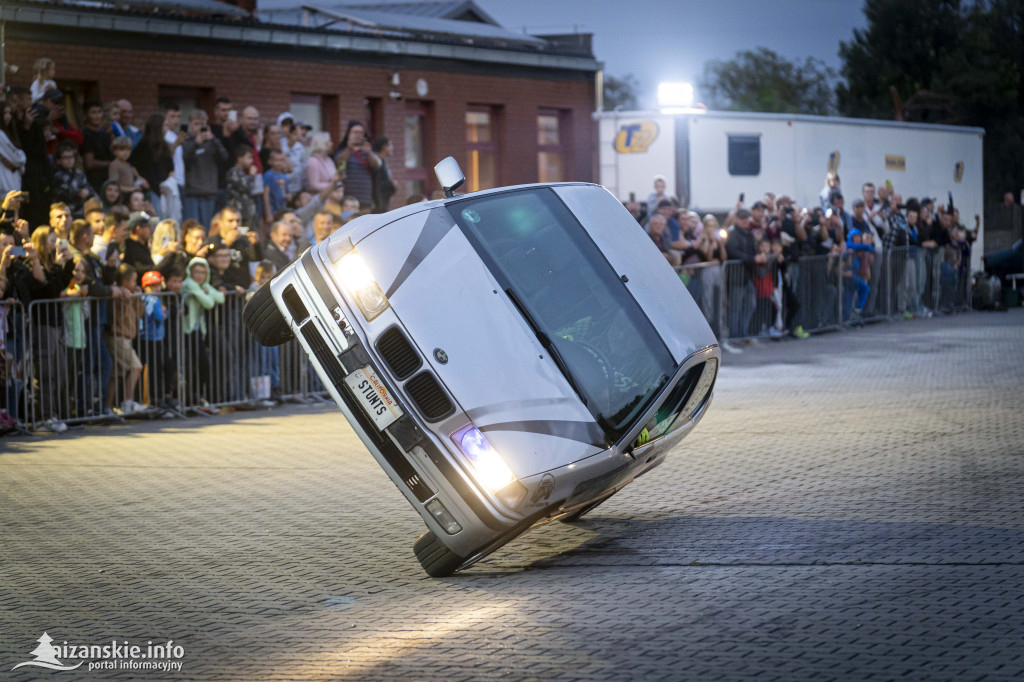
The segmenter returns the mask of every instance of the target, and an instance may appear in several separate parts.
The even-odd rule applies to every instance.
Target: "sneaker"
[[[60,420],[55,418],[50,418],[45,421],[42,426],[42,429],[50,431],[54,433],[64,433],[67,429],[66,424]]]
[[[914,314],[909,311],[904,311],[903,316],[905,320],[910,320],[914,319]]]
[[[799,339],[808,339],[811,335],[803,329],[802,325],[795,327],[792,333],[793,336]]]
[[[139,412],[145,409],[141,404],[129,399],[122,402],[120,407],[122,415],[128,415]]]
[[[781,331],[774,327],[769,327],[768,334],[771,339],[781,339],[785,334]]]
[[[272,400],[266,399],[258,402],[259,407],[268,408],[275,407],[277,403]]]
[[[5,412],[2,413],[0,413],[0,427],[7,428],[12,428],[17,426],[18,421]]]
[[[741,349],[737,348],[731,344],[727,341],[723,340],[720,344],[720,347],[727,352],[731,353],[740,354],[743,352]]]

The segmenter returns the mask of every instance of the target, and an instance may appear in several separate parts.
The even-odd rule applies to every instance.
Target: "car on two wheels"
[[[453,196],[462,176],[450,158],[437,167],[447,198],[357,218],[307,251],[257,291],[244,310],[245,322],[260,344],[277,346],[295,337],[325,387],[375,459],[425,522],[428,531],[415,542],[414,552],[427,574],[444,577],[467,567],[538,523],[577,519],[662,462],[669,450],[691,431],[709,408],[721,353],[707,322],[672,268],[622,205],[602,187],[579,182],[508,187]]]

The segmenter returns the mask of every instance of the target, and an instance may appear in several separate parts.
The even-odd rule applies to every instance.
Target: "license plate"
[[[379,430],[383,430],[404,414],[375,372],[368,366],[355,370],[344,379],[363,408],[371,418]]]

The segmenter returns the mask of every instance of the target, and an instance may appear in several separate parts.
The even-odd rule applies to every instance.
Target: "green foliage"
[[[603,107],[604,111],[622,110],[626,111],[637,109],[637,92],[639,88],[638,80],[631,74],[627,74],[621,78],[605,75],[603,81]]]
[[[889,87],[894,87],[905,102],[922,90],[952,99],[954,123],[985,127],[985,202],[996,203],[1004,191],[1024,188],[1024,4],[1019,0],[865,0],[866,29],[854,31],[853,41],[840,45],[841,73],[846,80],[837,87],[839,109],[843,115],[889,119],[897,115]],[[910,120],[936,120],[935,111],[910,110]]]
[[[740,51],[733,60],[712,60],[706,63],[700,87],[710,108],[745,111],[826,115],[836,113],[834,88],[836,73],[819,60],[808,58],[803,61],[791,62],[770,49],[760,47],[754,50]]]

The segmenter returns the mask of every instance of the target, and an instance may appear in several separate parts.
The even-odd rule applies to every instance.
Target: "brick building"
[[[166,102],[177,102],[185,115],[194,106],[212,112],[215,99],[225,95],[237,106],[257,106],[265,124],[287,110],[338,140],[350,118],[365,120],[372,135],[387,135],[395,147],[391,163],[398,188],[394,206],[411,193],[437,190],[431,167],[442,157],[453,154],[466,171],[469,189],[548,180],[592,180],[596,177],[595,128],[595,81],[599,68],[588,35],[532,36],[504,29],[470,0],[259,10],[248,0],[228,5],[209,0],[119,0],[117,5],[100,2],[5,0],[0,7],[6,38],[4,62],[19,66],[16,74],[7,69],[7,84],[30,84],[34,60],[45,56],[57,61],[57,85],[70,97],[71,111],[86,98],[105,102],[127,97],[134,104],[136,126]]]

